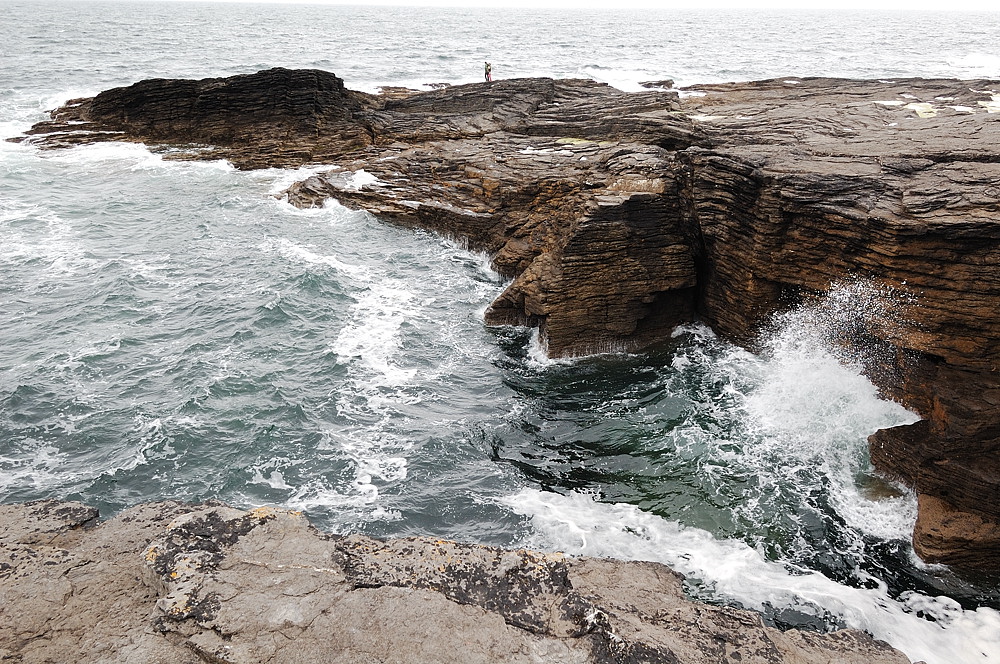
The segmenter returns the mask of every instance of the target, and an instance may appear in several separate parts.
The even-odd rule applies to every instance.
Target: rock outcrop
[[[836,341],[857,355],[878,387],[922,415],[916,425],[880,431],[869,441],[875,466],[947,507],[921,514],[914,546],[929,561],[996,568],[1000,514],[1000,109],[1000,81],[787,79],[626,94],[592,81],[528,79],[476,84],[383,98],[349,92],[330,73],[272,70],[249,76],[199,82],[150,81],[74,102],[32,131],[43,145],[122,139],[179,143],[211,142],[214,149],[175,147],[174,158],[227,158],[243,168],[331,160],[337,167],[289,188],[289,201],[300,206],[320,205],[330,197],[397,223],[437,230],[491,254],[495,268],[514,280],[487,312],[487,323],[537,325],[552,356],[635,349],[663,340],[679,322],[700,319],[735,341],[749,344],[774,313],[831,290],[832,284],[862,278],[874,285]],[[268,112],[236,114],[229,109],[245,96],[264,95],[249,105]],[[978,519],[975,534],[955,530]],[[931,515],[950,515],[944,529]]]
[[[906,656],[861,632],[845,630],[827,634],[778,630],[765,626],[758,614],[734,608],[698,604],[683,598],[679,576],[660,564],[567,557],[524,550],[508,550],[423,538],[389,540],[320,534],[298,513],[268,508],[241,512],[221,504],[192,505],[161,503],[138,506],[94,527],[96,511],[76,503],[43,502],[0,507],[0,660],[18,662],[269,663],[442,662],[653,663],[702,664],[707,662],[778,663],[908,664]]]
[[[362,116],[374,107],[372,96],[344,89],[343,79],[321,70],[290,70],[278,68],[248,75],[202,80],[148,79],[126,87],[107,90],[90,99],[74,99],[52,114],[52,121],[36,125],[28,134],[45,134],[50,145],[68,145],[96,140],[132,140],[189,146],[188,157],[230,160],[242,168],[291,165],[317,160],[333,160],[372,143],[371,134]]]

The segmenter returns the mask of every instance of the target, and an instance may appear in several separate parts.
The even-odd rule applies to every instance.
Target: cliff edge
[[[297,206],[321,205],[331,198],[399,224],[428,228],[458,238],[491,255],[495,268],[513,281],[486,313],[487,323],[537,325],[550,354],[557,356],[642,348],[665,338],[677,324],[701,319],[727,337],[750,346],[774,313],[827,293],[835,284],[861,279],[869,285],[867,300],[848,304],[857,314],[832,340],[854,354],[883,393],[921,414],[918,424],[879,431],[870,438],[871,456],[878,469],[913,486],[921,498],[913,545],[925,560],[981,568],[1000,568],[1000,92],[1000,82],[912,79],[862,81],[795,78],[626,93],[585,80],[521,79],[450,87],[422,93],[375,96],[346,90],[338,77],[326,72],[276,69],[227,79],[146,81],[68,103],[26,138],[53,147],[100,140],[136,140],[174,145],[171,158],[226,159],[243,168],[332,162],[336,167],[290,187],[287,199]]]

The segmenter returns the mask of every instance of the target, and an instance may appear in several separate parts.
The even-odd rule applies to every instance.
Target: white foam
[[[897,647],[914,660],[924,659],[928,664],[985,663],[1000,662],[1000,614],[992,610],[963,611],[954,601],[910,593],[896,602],[882,588],[860,589],[841,585],[818,573],[787,569],[781,564],[765,560],[759,552],[737,540],[718,540],[705,530],[689,527],[643,512],[633,505],[597,503],[594,495],[572,492],[567,495],[525,489],[501,501],[511,509],[530,518],[534,533],[519,545],[580,555],[661,562],[690,578],[700,580],[719,599],[736,601],[748,608],[785,607],[819,616],[828,611],[852,628],[865,630]],[[915,614],[919,610],[938,619],[933,623]]]
[[[292,485],[290,504],[304,509],[336,511],[339,519],[382,520],[401,518],[381,505],[384,488],[408,481],[409,461],[414,445],[412,436],[399,430],[401,419],[418,404],[435,397],[431,386],[438,376],[448,376],[449,366],[463,357],[482,358],[463,331],[481,324],[473,317],[440,323],[440,308],[462,302],[480,308],[502,286],[486,255],[469,253],[454,242],[428,235],[415,236],[405,249],[406,260],[432,260],[438,267],[413,280],[398,275],[395,259],[382,255],[364,257],[372,264],[381,264],[384,269],[356,274],[349,292],[355,303],[338,311],[339,330],[329,347],[345,375],[333,398],[338,425],[324,431],[316,450],[323,456],[347,465],[336,477],[313,477],[302,483],[283,474],[284,481]],[[413,368],[406,365],[410,354],[403,348],[410,327],[433,332],[427,342],[440,346],[442,358],[432,367]],[[310,247],[274,242],[269,250],[287,252],[289,259],[316,264],[331,264],[330,258]],[[269,468],[264,467],[257,481],[269,482]],[[440,265],[459,264],[457,270],[441,269]],[[339,255],[334,267],[347,260]],[[380,233],[389,232],[384,227],[374,226]]]
[[[372,385],[399,386],[410,382],[415,374],[415,370],[401,368],[396,363],[401,341],[400,332],[402,326],[413,307],[414,295],[402,282],[388,280],[372,283],[367,291],[360,294],[357,304],[352,307],[352,321],[342,329],[330,349],[337,354],[340,362],[345,364],[353,363],[363,365],[372,375],[369,379]]]
[[[366,482],[371,478],[359,477],[352,485],[353,491],[345,492],[328,487],[322,480],[315,479],[300,485],[284,503],[290,507],[307,511],[316,509],[327,508],[349,509],[369,505],[378,499],[378,489]]]
[[[417,370],[400,366],[403,325],[408,321],[420,317],[424,308],[433,303],[433,298],[419,298],[417,292],[402,281],[394,279],[371,280],[355,295],[356,304],[351,307],[349,319],[329,348],[337,355],[337,362],[348,367],[348,384],[341,390],[336,403],[337,416],[355,424],[325,432],[319,449],[334,451],[351,462],[354,478],[347,487],[333,488],[317,481],[303,487],[292,498],[304,507],[309,503],[326,506],[373,505],[378,500],[381,486],[405,481],[408,471],[407,455],[413,443],[393,433],[392,420],[401,407],[419,403],[424,397],[422,392],[409,390],[417,374]]]
[[[130,170],[143,170],[161,166],[164,162],[163,157],[150,151],[144,144],[128,142],[102,142],[77,146],[71,149],[53,151],[44,155],[45,159],[59,163],[91,167],[108,164],[108,162],[116,162],[118,166]]]
[[[266,485],[274,489],[287,490],[295,489],[286,482],[282,473],[278,470],[271,470],[269,474],[265,477],[261,469],[256,469],[251,482],[258,484]]]
[[[284,258],[294,262],[325,266],[333,269],[344,276],[357,281],[366,282],[372,278],[371,270],[367,266],[348,263],[335,256],[318,253],[310,246],[301,245],[284,238],[271,238],[259,244],[258,248],[264,252],[275,251]]]
[[[812,511],[805,494],[788,491],[802,483],[800,477],[822,478],[834,510],[857,532],[884,539],[909,540],[917,509],[913,493],[875,479],[867,453],[867,436],[881,428],[914,422],[919,418],[896,403],[879,399],[877,390],[860,372],[857,357],[835,344],[835,340],[874,319],[892,319],[891,325],[903,325],[894,293],[877,285],[857,282],[833,288],[828,296],[813,305],[797,309],[778,318],[770,335],[763,341],[765,353],[759,356],[718,341],[709,329],[696,325],[677,328],[674,337],[689,335],[692,339],[675,354],[672,364],[681,382],[705,372],[704,384],[713,386],[696,408],[735,433],[720,437],[696,425],[671,435],[666,442],[683,454],[705,457],[735,472],[756,478],[752,488],[744,489],[744,500],[732,509],[750,522],[757,523],[773,518],[773,497],[784,495],[791,501],[802,501],[796,509]],[[867,486],[881,482],[887,490],[882,497],[872,495]],[[871,347],[858,352],[872,354],[880,351]]]
[[[779,459],[789,467],[808,466],[819,469],[830,481],[831,499],[838,514],[852,526],[868,534],[885,539],[908,539],[916,514],[915,497],[907,491],[893,498],[870,499],[857,484],[858,476],[871,473],[866,444],[867,436],[880,428],[915,422],[919,418],[896,403],[880,399],[876,388],[860,372],[858,367],[830,351],[831,327],[850,324],[849,317],[872,314],[877,305],[878,295],[857,284],[835,288],[825,300],[782,317],[780,327],[767,339],[765,359],[752,360],[755,385],[742,403],[750,424],[755,430],[757,448],[750,453],[758,456],[762,472]]]
[[[289,504],[301,509],[329,508],[348,509],[371,508],[379,499],[381,486],[406,480],[409,463],[405,455],[412,447],[411,442],[380,430],[380,425],[370,428],[348,428],[326,431],[319,450],[334,450],[351,462],[353,478],[347,485],[330,486],[325,479],[317,478],[307,481],[299,487],[280,487],[294,489],[288,500]],[[274,471],[270,479],[260,478],[273,486]],[[369,514],[369,518],[380,518]]]
[[[4,498],[9,490],[30,487],[38,494],[49,494],[54,490],[65,493],[67,488],[90,483],[102,476],[112,476],[120,471],[127,472],[149,463],[152,458],[160,458],[174,452],[169,446],[169,439],[163,431],[163,422],[160,418],[137,414],[132,432],[139,440],[121,447],[109,446],[105,453],[82,465],[74,454],[62,451],[57,446],[29,439],[20,443],[23,451],[14,454],[0,455],[0,499]],[[92,413],[73,415],[60,412],[44,424],[48,434],[58,429],[71,438],[75,432],[76,423],[96,414]],[[76,402],[96,406],[103,402],[103,394],[76,398]]]
[[[529,365],[538,368],[542,368],[559,364],[561,360],[549,358],[547,346],[541,335],[539,328],[535,327],[530,329],[530,336],[527,351],[527,357]]]
[[[337,167],[331,165],[316,164],[292,169],[272,168],[250,171],[246,173],[247,177],[264,184],[268,186],[268,193],[273,196],[277,196],[296,183],[303,181],[308,178],[330,170]]]
[[[139,444],[135,447],[132,457],[109,469],[105,472],[110,475],[119,470],[130,471],[149,462],[152,454],[156,447],[166,443],[166,438],[163,432],[163,423],[161,419],[139,415],[134,418],[134,432],[139,434]]]
[[[16,137],[21,135],[31,127],[32,123],[30,120],[9,120],[5,119],[0,121],[0,151],[14,151],[31,149],[30,144],[24,143],[11,143],[6,141],[6,139]]]
[[[39,444],[35,447],[22,453],[16,453],[0,456],[0,499],[6,499],[11,489],[22,489],[29,485],[36,493],[45,493],[50,489],[64,486],[67,481],[79,476],[79,473],[73,472],[67,455],[54,446],[47,444]]]
[[[87,256],[84,248],[80,243],[76,229],[67,221],[54,212],[43,207],[39,204],[30,204],[0,198],[0,254],[0,262],[22,267],[28,266],[35,261],[43,263],[47,274],[57,277],[92,271],[100,262]],[[31,221],[30,225],[17,223]]]

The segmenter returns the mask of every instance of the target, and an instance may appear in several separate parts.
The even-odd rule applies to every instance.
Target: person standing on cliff
[[[485,62],[485,80],[489,82],[492,81],[492,66],[490,62]]]

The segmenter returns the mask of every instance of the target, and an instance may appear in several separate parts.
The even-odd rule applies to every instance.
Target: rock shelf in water
[[[0,660],[20,662],[132,662],[173,664],[336,663],[514,663],[519,662],[700,664],[705,662],[780,663],[908,664],[906,656],[860,631],[845,630],[824,634],[765,627],[759,614],[734,608],[703,605],[684,599],[680,577],[662,564],[567,557],[558,554],[496,548],[417,537],[385,541],[358,535],[341,536],[319,533],[300,513],[268,508],[241,511],[219,504],[154,503],[132,508],[95,527],[97,511],[78,503],[42,502],[0,506]]]
[[[560,356],[642,348],[663,339],[680,323],[700,319],[731,340],[751,345],[772,315],[851,281],[863,283],[864,298],[846,305],[849,314],[834,327],[834,341],[856,357],[876,386],[922,416],[916,424],[882,430],[870,437],[871,456],[878,469],[913,486],[921,498],[914,547],[928,561],[984,568],[1000,568],[1000,82],[916,79],[860,80],[794,78],[700,86],[627,93],[587,80],[517,79],[377,97],[347,90],[339,78],[325,71],[276,69],[224,79],[150,80],[71,102],[29,132],[28,140],[54,147],[104,140],[130,140],[172,145],[172,158],[227,159],[242,169],[330,162],[332,169],[292,186],[288,201],[307,208],[332,199],[396,223],[435,230],[490,254],[495,268],[514,281],[486,312],[487,323],[537,325],[550,354]]]

